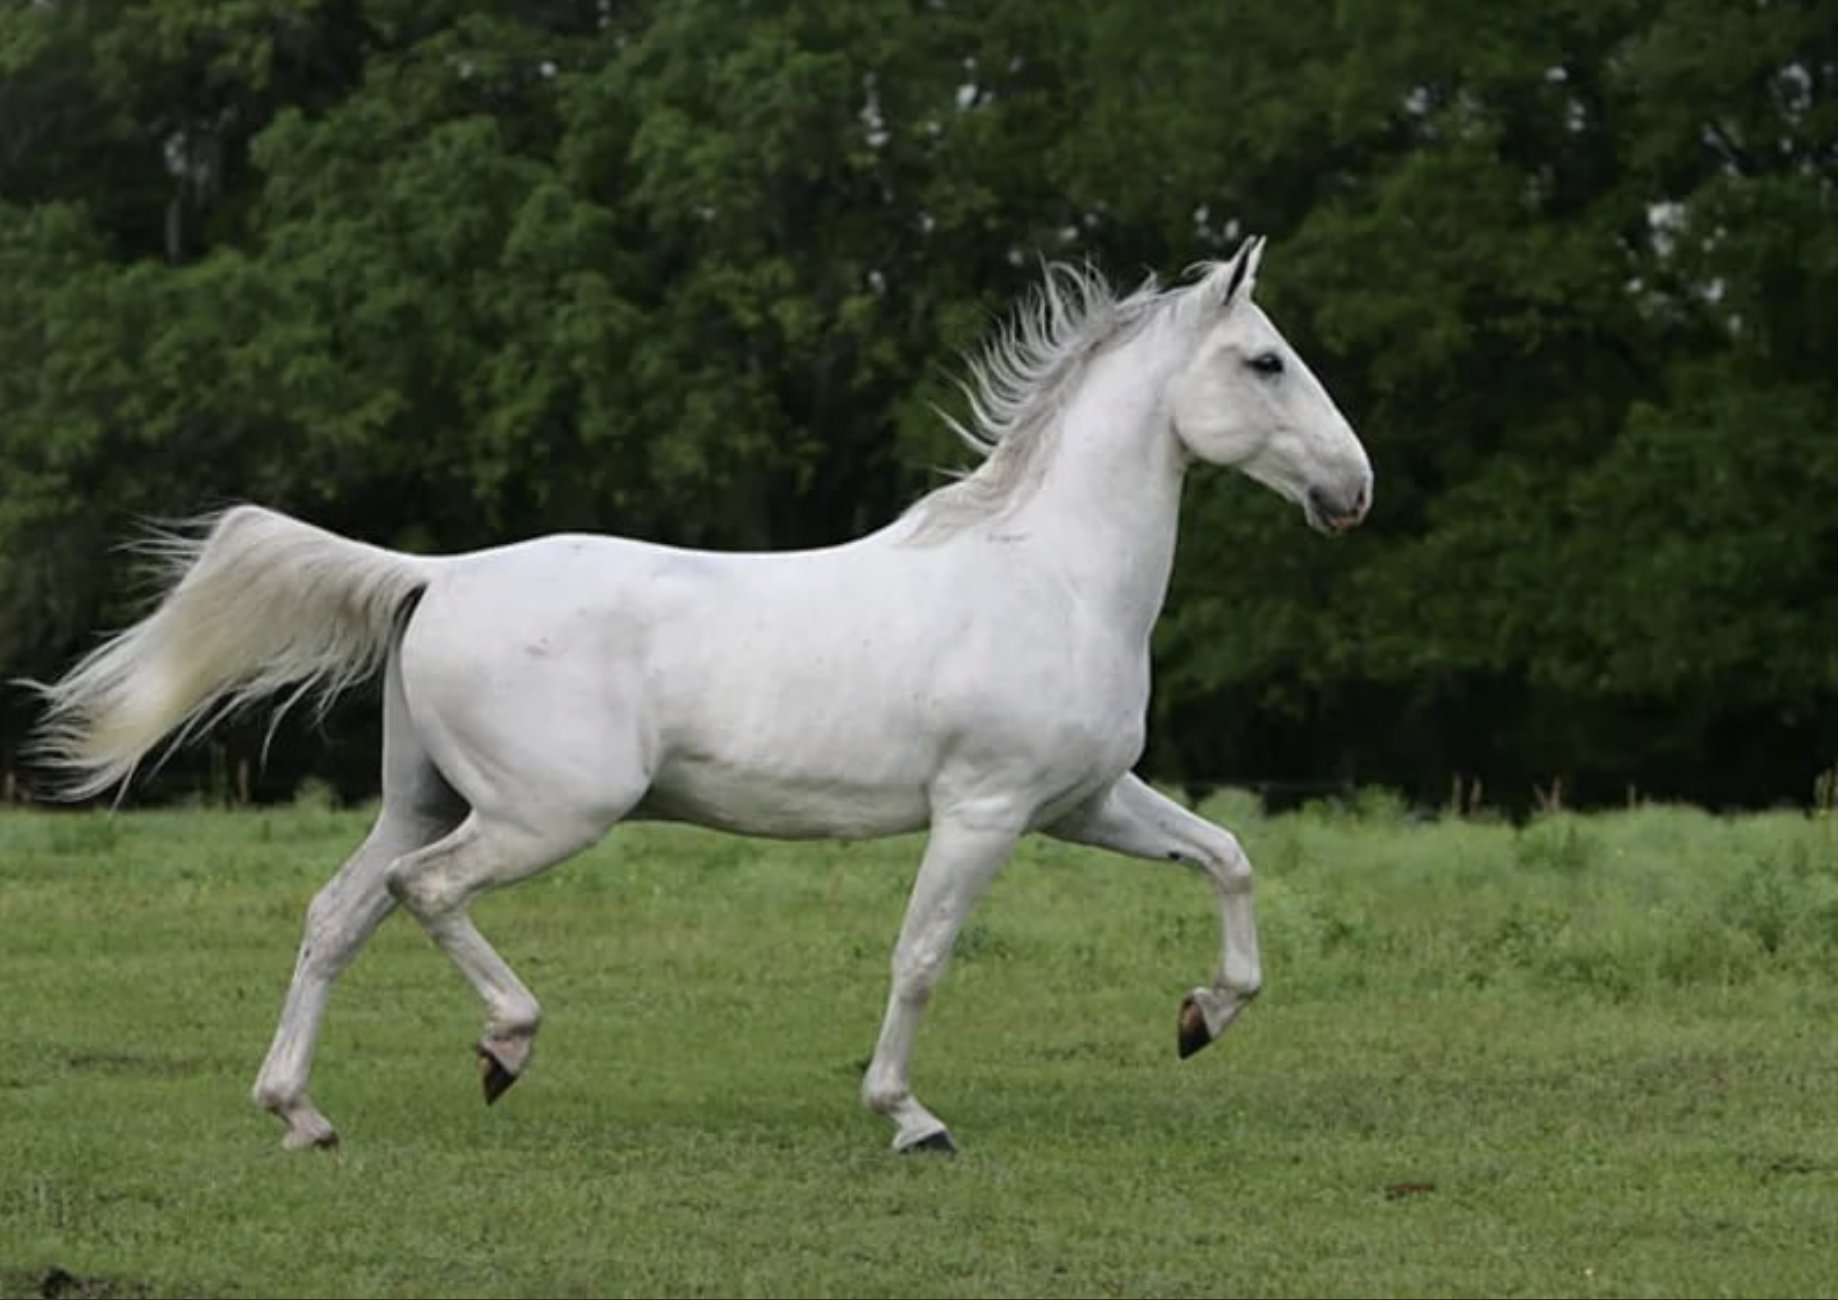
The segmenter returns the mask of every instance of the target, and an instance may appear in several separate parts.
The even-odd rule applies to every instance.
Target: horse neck
[[[1014,514],[1010,532],[1037,544],[1043,559],[1065,568],[1093,602],[1103,604],[1123,629],[1146,640],[1161,609],[1172,569],[1187,456],[1175,435],[1164,397],[1175,361],[1157,325],[1151,325],[1134,339],[1096,358],[1063,410],[1054,448],[1036,486]]]

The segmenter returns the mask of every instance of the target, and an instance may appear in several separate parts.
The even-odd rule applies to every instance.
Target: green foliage
[[[830,543],[884,522],[960,457],[931,406],[952,404],[951,364],[1050,257],[1090,258],[1120,280],[1225,253],[1250,230],[1274,237],[1263,298],[1363,432],[1378,467],[1378,505],[1369,527],[1331,547],[1307,536],[1289,509],[1230,476],[1196,474],[1161,656],[1153,769],[1163,778],[1390,783],[1420,803],[1477,774],[1507,803],[1561,774],[1575,799],[1620,801],[1626,786],[1732,801],[1802,799],[1838,718],[1838,598],[1832,595],[1838,406],[1828,340],[1838,336],[1838,58],[1828,17],[1813,0],[1543,0],[1512,6],[1417,3],[930,5],[830,0],[672,4],[176,0],[131,5],[10,5],[0,18],[0,660],[8,674],[50,674],[128,607],[112,549],[136,520],[256,498],[388,545],[455,550],[561,528],[606,529],[696,546],[783,547]],[[23,732],[24,703],[0,704],[0,748]],[[337,759],[341,783],[364,783],[368,753]]]

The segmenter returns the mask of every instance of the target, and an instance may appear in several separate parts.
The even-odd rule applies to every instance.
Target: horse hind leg
[[[392,657],[385,675],[382,812],[365,841],[311,902],[293,976],[274,1037],[253,1089],[254,1100],[288,1126],[282,1143],[292,1150],[336,1145],[337,1131],[309,1099],[308,1079],[332,985],[396,904],[386,888],[386,872],[392,862],[449,834],[467,809],[428,759],[407,720],[397,667]]]
[[[310,1070],[332,985],[396,903],[385,887],[385,869],[402,854],[435,840],[452,825],[450,818],[386,808],[364,843],[311,901],[293,976],[276,1032],[253,1089],[255,1103],[277,1116],[288,1127],[282,1143],[290,1149],[331,1147],[338,1141],[336,1130],[312,1102],[307,1090]]]
[[[490,818],[475,810],[458,828],[438,842],[396,859],[384,875],[388,892],[406,907],[454,964],[486,1005],[486,1022],[476,1051],[487,1104],[494,1102],[525,1072],[541,1018],[541,1005],[508,964],[476,928],[466,911],[472,900],[485,891],[522,880],[558,863],[598,839],[611,823],[563,831],[537,831],[509,821]]]

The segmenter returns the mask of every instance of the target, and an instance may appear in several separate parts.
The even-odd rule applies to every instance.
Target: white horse
[[[1031,831],[1198,869],[1216,889],[1223,930],[1219,969],[1181,1005],[1177,1046],[1184,1057],[1219,1036],[1261,988],[1250,865],[1237,840],[1129,774],[1144,744],[1152,630],[1171,574],[1184,472],[1195,459],[1234,467],[1298,504],[1317,531],[1340,532],[1366,515],[1374,481],[1364,449],[1319,382],[1250,299],[1263,242],[1255,239],[1184,287],[1115,296],[1089,273],[1057,268],[971,368],[972,427],[957,430],[987,454],[976,472],[929,495],[891,526],[842,546],[790,554],[713,554],[599,536],[561,535],[454,557],[419,557],[360,544],[254,506],[227,510],[201,535],[165,539],[174,579],[159,606],[47,687],[41,749],[78,797],[124,782],[163,736],[190,734],[227,710],[283,689],[326,698],[381,667],[385,681],[381,814],[364,843],[310,903],[295,973],[253,1097],[285,1124],[288,1148],[331,1146],[337,1133],[308,1097],[309,1070],[331,985],[396,903],[406,907],[478,992],[488,1013],[477,1055],[489,1102],[525,1070],[540,1017],[538,1001],[473,925],[467,908],[482,892],[529,877],[588,847],[624,818],[664,819],[780,838],[864,837],[930,830],[893,956],[891,994],[861,1095],[895,1125],[894,1148],[955,1150],[946,1126],[912,1094],[908,1068],[920,1017],[970,910],[1022,835]]]

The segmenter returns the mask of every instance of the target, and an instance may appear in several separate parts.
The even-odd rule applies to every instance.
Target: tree
[[[1273,236],[1262,299],[1365,435],[1378,467],[1378,506],[1368,528],[1331,546],[1304,535],[1289,510],[1229,474],[1195,474],[1161,659],[1150,772],[1167,778],[1385,781],[1430,798],[1461,772],[1520,797],[1557,773],[1586,798],[1619,797],[1626,783],[1712,799],[1799,797],[1833,757],[1838,612],[1828,594],[1833,477],[1838,32],[1811,0],[1548,0],[1480,10],[1448,0],[1060,6],[821,0],[650,5],[591,0],[175,0],[157,5],[39,4],[0,10],[0,656],[11,673],[48,674],[130,604],[109,548],[134,522],[254,497],[388,545],[451,550],[573,527],[725,548],[832,543],[884,522],[961,458],[932,406],[954,404],[953,363],[1051,257],[1091,260],[1120,280],[1225,254],[1248,232]],[[298,737],[282,743],[279,772],[345,761]],[[7,745],[27,724],[17,695],[0,718]]]

